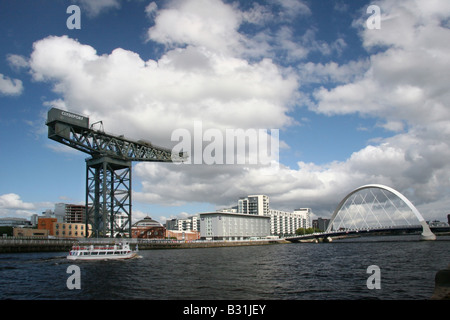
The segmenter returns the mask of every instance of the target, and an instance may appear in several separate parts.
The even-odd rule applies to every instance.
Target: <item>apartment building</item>
[[[176,218],[176,219],[167,220],[165,225],[167,230],[182,231],[199,231],[200,229],[200,221],[198,216],[192,216],[184,219],[180,219]]]
[[[271,209],[269,203],[269,197],[266,195],[249,195],[238,200],[237,212],[243,214],[268,216],[270,219],[270,231],[271,235],[285,236],[290,235],[294,235],[296,230],[299,228],[307,228],[311,227],[311,215],[312,213],[310,208],[304,208],[296,209],[292,212],[279,210]]]
[[[243,214],[264,215],[268,215],[269,211],[269,197],[265,195],[250,195],[244,198],[240,198],[238,201],[238,212]]]
[[[226,212],[209,212],[209,213],[200,213],[200,235],[201,239],[212,240],[246,240],[254,238],[263,238],[270,235],[270,217],[266,216],[251,214],[232,213]]]

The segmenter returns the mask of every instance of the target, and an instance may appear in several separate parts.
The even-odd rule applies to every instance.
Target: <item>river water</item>
[[[450,237],[440,237],[435,241],[419,241],[417,236],[398,236],[394,237],[371,237],[336,241],[326,244],[303,243],[257,246],[187,249],[143,250],[138,253],[142,258],[124,261],[111,261],[77,262],[65,260],[66,253],[34,253],[0,254],[0,299],[64,299],[109,299],[190,300],[340,300],[369,299],[392,300],[418,300],[429,299],[433,294],[435,273],[450,264]],[[78,265],[80,289],[68,289],[67,280],[73,274],[67,270],[70,265]],[[378,279],[381,289],[369,289],[367,283],[372,274],[366,269],[373,264],[379,267]]]

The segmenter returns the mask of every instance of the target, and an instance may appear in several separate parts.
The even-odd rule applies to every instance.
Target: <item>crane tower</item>
[[[53,108],[48,111],[46,126],[48,126],[48,138],[88,154],[92,157],[86,159],[86,212],[85,216],[86,230],[87,236],[88,226],[92,225],[92,236],[103,237],[113,237],[118,235],[131,237],[131,218],[132,214],[131,191],[132,161],[173,162],[185,161],[187,157],[185,153],[173,154],[171,150],[155,146],[144,140],[133,141],[120,136],[105,133],[102,128],[95,130],[93,125],[89,126],[89,117],[62,110]]]

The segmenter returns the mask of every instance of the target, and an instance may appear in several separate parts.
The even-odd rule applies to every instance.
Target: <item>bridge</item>
[[[327,230],[323,232],[295,236],[286,238],[287,241],[296,242],[314,239],[318,241],[330,242],[333,238],[358,235],[377,234],[390,234],[409,233],[421,231],[421,240],[434,240],[437,238],[423,217],[414,205],[402,194],[396,190],[387,186],[378,184],[368,184],[355,189],[345,196],[341,201],[333,213],[330,219]]]

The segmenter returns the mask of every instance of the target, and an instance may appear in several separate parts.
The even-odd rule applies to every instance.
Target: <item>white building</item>
[[[238,200],[238,213],[248,214],[261,215],[268,215],[269,211],[269,197],[265,195],[249,195],[248,197],[242,198]]]
[[[286,236],[287,235],[294,235],[296,230],[299,228],[310,228],[310,215],[311,209],[307,208],[303,209],[297,209],[292,212],[271,209],[269,212],[269,215],[271,219],[271,234],[274,235]]]
[[[296,230],[299,228],[307,228],[311,227],[311,208],[306,208],[296,209],[292,212],[270,209],[269,204],[269,197],[265,195],[250,195],[246,197],[238,200],[238,213],[253,215],[261,215],[270,217],[270,231],[271,235],[280,235],[278,236],[294,235]]]
[[[295,209],[294,212],[295,213],[301,216],[303,220],[301,228],[308,228],[312,227],[311,217],[312,213],[312,212],[311,208],[301,208],[299,209]]]
[[[200,213],[200,235],[201,239],[212,240],[246,240],[254,238],[263,238],[270,235],[270,217],[266,216],[251,214],[232,213],[222,212],[212,212],[208,213]]]
[[[200,221],[198,216],[193,216],[183,219],[173,219],[166,221],[166,227],[168,230],[179,231],[199,231],[200,225]]]

